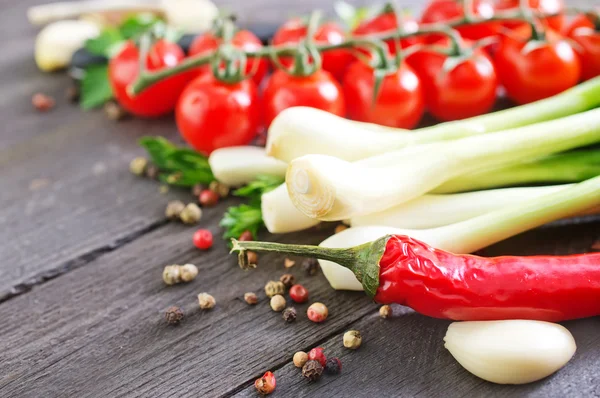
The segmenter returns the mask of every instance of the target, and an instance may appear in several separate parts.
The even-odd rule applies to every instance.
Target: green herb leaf
[[[120,44],[124,39],[118,29],[114,28],[105,28],[98,37],[93,38],[86,41],[84,46],[86,50],[93,54],[98,55],[104,56],[109,58],[112,54],[111,49]]]
[[[255,239],[259,230],[264,226],[260,204],[256,205],[256,204],[244,204],[237,206],[229,207],[219,225],[225,228],[223,239],[239,238],[242,233],[246,231],[250,231]]]
[[[334,5],[335,11],[341,21],[346,25],[349,30],[353,30],[363,21],[369,19],[374,16],[378,11],[376,7],[370,7],[366,6],[357,8],[350,4],[344,1],[337,1]]]
[[[156,24],[164,22],[163,20],[155,15],[151,13],[141,13],[130,17],[123,21],[120,26],[119,29],[121,36],[126,40],[130,39],[134,39],[138,37],[147,31]]]
[[[284,182],[283,178],[275,176],[263,175],[259,175],[256,179],[245,186],[236,190],[233,194],[236,196],[253,198],[263,196],[261,195],[272,190],[278,187]]]
[[[85,111],[102,105],[113,97],[113,93],[108,78],[108,65],[94,65],[89,67],[85,70],[85,74],[81,83],[81,96],[80,105]]]

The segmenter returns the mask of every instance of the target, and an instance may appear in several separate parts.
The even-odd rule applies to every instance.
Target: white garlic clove
[[[576,350],[576,345],[573,337],[569,331],[561,325],[547,322],[526,320],[505,320],[503,321],[481,321],[455,322],[450,325],[444,338],[445,346],[456,360],[467,370],[478,377],[491,382],[502,384],[523,384],[539,380],[548,376],[560,369],[571,359]]]

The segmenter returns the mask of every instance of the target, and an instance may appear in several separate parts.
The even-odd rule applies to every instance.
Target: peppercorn
[[[105,114],[109,120],[118,121],[124,119],[128,114],[126,110],[121,106],[117,103],[112,101],[108,101],[103,107]]]
[[[200,293],[198,296],[198,300],[200,308],[204,310],[205,309],[211,309],[215,306],[216,302],[213,296],[207,293]]]
[[[274,296],[273,296],[270,301],[270,305],[273,311],[278,312],[279,312],[283,311],[286,305],[286,301],[284,297],[282,295],[278,294]]]
[[[361,333],[357,330],[348,330],[343,336],[343,343],[344,347],[355,350],[359,348],[360,347],[362,342],[362,338]]]
[[[318,302],[311,304],[307,310],[307,315],[310,320],[316,323],[322,322],[326,320],[328,316],[328,310],[326,306],[321,303]]]
[[[280,278],[280,282],[282,282],[285,287],[285,288],[289,288],[293,285],[295,284],[295,279],[294,275],[290,274],[283,274]]]
[[[302,369],[302,375],[307,378],[309,382],[318,381],[323,373],[323,367],[318,361],[314,360],[310,360],[305,363]]]
[[[205,189],[204,185],[200,184],[195,184],[192,188],[191,192],[195,197],[199,197],[202,191]]]
[[[79,101],[80,95],[80,91],[78,85],[74,84],[70,85],[65,91],[65,97],[68,101],[72,103],[76,103]]]
[[[335,234],[337,234],[347,229],[349,227],[343,224],[338,224],[340,225],[337,225],[334,231]]]
[[[325,366],[326,362],[326,357],[324,354],[324,349],[321,347],[315,347],[308,352],[308,360],[316,360],[323,366]]]
[[[217,181],[212,181],[209,186],[209,189],[215,193],[220,197],[222,198],[226,198],[229,194],[230,190],[229,186],[226,185]]]
[[[145,174],[146,177],[152,179],[157,179],[160,171],[156,165],[152,164],[148,164],[146,167]]]
[[[199,229],[194,233],[193,238],[193,243],[196,248],[203,250],[207,250],[211,248],[213,244],[213,236],[210,230],[204,229]]]
[[[247,304],[252,305],[257,304],[258,300],[257,296],[256,294],[252,292],[249,292],[244,294],[244,299]]]
[[[32,104],[37,111],[44,112],[48,111],[54,107],[56,101],[52,97],[42,93],[37,93],[32,96]]]
[[[219,197],[216,193],[208,189],[204,190],[199,196],[199,200],[200,204],[204,207],[210,207],[214,206],[218,203]]]
[[[178,283],[191,281],[197,277],[198,271],[197,267],[192,264],[186,264],[184,265],[169,265],[164,268],[163,273],[163,281],[168,285],[178,284]]]
[[[293,362],[296,367],[301,368],[305,365],[308,360],[308,354],[302,351],[299,351],[294,354],[293,358]]]
[[[258,256],[256,252],[250,251],[246,251],[247,261],[248,259],[248,264],[252,265],[256,265],[258,260]]]
[[[308,258],[310,259],[305,259],[303,262],[302,267],[305,273],[310,276],[314,276],[318,274],[320,267],[319,263],[318,263],[317,259],[313,258]]]
[[[285,287],[282,282],[278,281],[269,281],[265,286],[265,291],[266,295],[270,298],[274,296],[279,294],[280,295],[284,294],[285,290]]]
[[[329,358],[326,362],[325,367],[325,371],[326,373],[331,375],[335,375],[340,373],[342,368],[341,361],[336,357],[334,358]]]
[[[284,263],[284,267],[286,268],[290,268],[294,266],[296,262],[288,258],[285,258]]]
[[[138,176],[139,176],[143,175],[145,171],[148,164],[148,160],[142,157],[136,157],[130,162],[129,167],[130,172]]]
[[[168,219],[172,220],[176,220],[180,218],[180,214],[181,214],[185,207],[184,203],[178,200],[173,200],[168,203],[165,210],[165,215]]]
[[[179,307],[175,306],[171,306],[166,310],[165,317],[168,325],[177,325],[182,321],[184,317],[184,313],[182,309]]]
[[[307,301],[308,299],[308,293],[307,289],[303,286],[299,284],[296,284],[291,287],[289,291],[290,297],[293,301],[299,303],[303,303]]]
[[[202,210],[194,203],[190,203],[181,211],[180,216],[181,221],[185,224],[194,224],[198,222],[201,218],[202,214]]]
[[[249,230],[245,230],[247,231],[241,232],[243,233],[239,236],[238,241],[252,241],[253,239],[253,235]]]
[[[274,375],[272,372],[268,371],[260,378],[256,380],[254,385],[256,389],[259,393],[263,395],[267,395],[271,393],[275,390],[276,386],[276,380]]]
[[[386,318],[390,317],[392,314],[392,310],[390,306],[388,305],[384,305],[380,307],[379,311],[380,317],[385,319]]]
[[[284,310],[282,315],[285,322],[290,323],[294,322],[295,321],[297,317],[297,313],[296,309],[292,307],[289,307]]]

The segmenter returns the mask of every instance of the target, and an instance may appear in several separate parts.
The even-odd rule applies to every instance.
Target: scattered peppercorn
[[[390,317],[392,314],[392,308],[388,305],[384,305],[380,307],[379,311],[380,317],[385,319],[386,318]]]
[[[286,301],[285,299],[282,295],[278,294],[274,296],[272,296],[270,301],[270,305],[273,311],[278,312],[279,312],[283,311],[286,306]]]
[[[219,195],[214,192],[210,190],[206,189],[207,190],[202,191],[200,195],[199,196],[199,200],[200,204],[204,207],[210,207],[214,206],[218,203],[219,199]]]
[[[317,347],[312,349],[308,352],[308,359],[311,360],[315,360],[319,362],[322,366],[325,366],[326,362],[326,357],[324,354],[324,349],[321,347]]]
[[[213,235],[209,230],[205,229],[199,229],[194,233],[193,238],[193,243],[195,247],[202,250],[206,250],[212,247],[213,243]]]
[[[198,197],[200,196],[201,192],[205,189],[204,185],[200,184],[195,184],[192,188],[192,190],[191,191],[193,196]]]
[[[113,101],[108,101],[104,106],[104,111],[108,119],[114,121],[118,121],[124,119],[128,114],[126,110],[121,106],[117,103]]]
[[[252,292],[248,292],[244,294],[244,299],[247,304],[252,305],[257,304],[258,300],[258,298],[256,294]]]
[[[335,375],[340,373],[342,368],[341,361],[336,357],[334,358],[329,358],[326,363],[325,367],[325,371],[326,373],[331,375]]]
[[[183,282],[189,282],[196,278],[198,271],[197,267],[192,264],[187,264],[183,265],[169,265],[164,267],[163,274],[163,281],[168,285],[172,285],[177,284]]]
[[[293,358],[293,362],[296,367],[301,368],[305,365],[308,360],[308,354],[302,351],[299,351],[294,354]]]
[[[296,309],[292,307],[289,307],[284,310],[282,315],[285,322],[290,323],[294,322],[295,321],[297,317],[297,313]]]
[[[196,224],[201,218],[202,214],[202,210],[194,203],[190,203],[180,212],[180,220],[185,224]]]
[[[286,268],[290,268],[294,266],[296,262],[288,258],[285,258],[284,263],[284,267]]]
[[[251,241],[255,238],[253,238],[253,234],[248,230],[245,231],[239,236],[238,241]]]
[[[247,261],[248,259],[248,264],[252,265],[256,265],[258,261],[258,256],[256,252],[250,251],[246,251]]]
[[[280,278],[280,282],[282,282],[285,287],[288,288],[295,284],[295,279],[294,275],[290,274],[283,274]]]
[[[161,194],[165,194],[169,192],[169,187],[166,185],[162,185],[159,187],[159,191]]]
[[[180,215],[184,209],[185,208],[185,204],[179,200],[173,200],[168,203],[165,210],[165,215],[168,219],[175,220],[180,219]]]
[[[150,179],[157,179],[160,171],[156,165],[152,164],[148,164],[146,168],[145,173],[146,177]]]
[[[222,198],[226,198],[229,194],[230,190],[229,186],[217,181],[212,181],[209,186],[209,189],[214,192],[220,197]]]
[[[348,330],[343,336],[343,343],[344,347],[355,350],[359,348],[360,347],[362,342],[362,338],[361,333],[357,330]]]
[[[276,386],[276,380],[274,375],[272,372],[268,371],[260,378],[255,381],[255,387],[258,392],[263,395],[267,395],[271,393],[275,390]]]
[[[148,164],[148,160],[142,157],[136,157],[130,162],[129,167],[130,172],[138,176],[142,176],[145,172],[145,171]]]
[[[278,281],[269,281],[265,286],[265,291],[266,295],[270,298],[274,296],[279,294],[280,295],[284,294],[285,290],[285,287],[282,282]]]
[[[200,308],[204,310],[205,309],[211,309],[215,306],[216,302],[213,296],[207,293],[200,293],[198,296],[198,300]]]
[[[72,103],[76,103],[79,101],[80,95],[80,91],[78,85],[74,84],[70,85],[65,91],[65,97],[68,101]]]
[[[32,104],[35,108],[37,110],[41,112],[46,112],[53,108],[55,104],[55,100],[52,97],[42,93],[37,93],[32,96]]]
[[[309,382],[318,381],[323,373],[323,367],[318,361],[314,360],[308,360],[305,364],[302,369],[302,375],[307,378]]]
[[[310,320],[316,323],[322,322],[326,320],[328,316],[328,308],[322,303],[316,302],[311,304],[307,310],[307,315]]]
[[[307,289],[303,286],[299,284],[296,284],[291,287],[289,291],[290,297],[294,302],[299,303],[303,303],[307,301],[308,299],[308,293]]]
[[[319,263],[318,263],[317,259],[313,258],[308,258],[310,259],[305,259],[303,262],[302,267],[305,273],[310,276],[314,276],[318,274],[320,267]]]
[[[340,225],[337,225],[334,231],[335,234],[337,234],[347,229],[349,227],[343,224],[338,224]]]
[[[166,310],[165,317],[168,325],[177,325],[182,321],[184,317],[184,313],[182,309],[179,307],[175,306],[171,306]]]

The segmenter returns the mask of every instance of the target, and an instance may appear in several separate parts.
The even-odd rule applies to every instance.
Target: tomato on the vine
[[[397,16],[393,10],[387,11],[385,10],[380,14],[371,19],[363,21],[353,30],[352,35],[356,37],[359,37],[388,32],[398,29],[398,21],[400,21],[402,26],[402,30],[407,33],[412,33],[417,31],[419,27],[417,20],[411,14],[402,14],[401,16]],[[399,43],[401,48],[407,48],[413,45],[422,43],[422,38],[415,36],[403,39]],[[396,46],[393,40],[385,40],[391,54],[396,54]]]
[[[524,37],[530,37],[531,32],[530,27],[526,26],[513,34],[502,37],[494,60],[499,78],[506,91],[508,97],[520,104],[532,102],[555,95],[577,84],[579,80],[581,70],[579,58],[571,46],[566,40],[550,30],[546,31],[546,40],[534,40],[520,39]]]
[[[282,70],[276,70],[267,82],[263,95],[264,113],[266,126],[269,126],[274,118],[283,110],[295,106],[303,106],[317,108],[334,114],[340,116],[345,116],[346,108],[341,86],[329,72],[320,69],[311,75],[304,77],[297,77],[289,74]]]
[[[189,49],[189,55],[194,56],[206,54],[215,51],[222,42],[220,38],[211,33],[206,33],[198,36],[194,39]],[[236,32],[232,39],[232,45],[245,51],[252,51],[262,48],[262,44],[259,38],[253,33],[247,30],[241,30]],[[259,85],[265,76],[268,70],[268,61],[263,58],[248,58],[245,70],[246,74],[251,75],[255,83]],[[197,69],[199,74],[206,73],[210,73],[211,69],[211,65],[203,65]]]
[[[272,44],[278,46],[298,43],[306,37],[307,31],[307,24],[300,19],[291,19],[282,25],[275,33],[273,37]],[[331,73],[336,79],[341,79],[348,65],[352,60],[352,54],[347,50],[339,49],[322,52],[322,68]],[[346,36],[344,31],[336,22],[325,22],[318,27],[315,32],[313,38],[315,43],[324,44],[338,44],[344,41]],[[279,60],[283,66],[290,67],[293,63],[293,57],[280,57]]]
[[[426,24],[437,23],[441,23],[464,17],[463,2],[458,0],[431,0],[425,8],[421,18],[421,23]],[[456,29],[464,39],[477,40],[497,34],[500,26],[498,22],[487,22],[474,25],[461,26]],[[472,5],[472,12],[474,16],[481,18],[491,18],[494,14],[494,5],[492,0],[473,0]],[[430,42],[436,41],[441,37],[438,35],[431,35]]]
[[[528,0],[529,9],[530,8],[544,14],[556,14],[561,13],[564,9],[564,0]],[[550,17],[542,18],[544,25],[554,30],[558,31],[562,31],[565,21],[565,16],[561,14]],[[520,0],[498,0],[496,4],[496,9],[500,11],[509,10],[514,10],[518,9]],[[518,28],[526,24],[525,22],[511,21],[502,23],[502,25],[510,29]]]
[[[424,111],[424,102],[421,83],[418,77],[410,66],[404,63],[394,72],[385,76],[380,86],[374,103],[375,76],[372,68],[360,61],[356,61],[349,68],[344,79],[344,94],[347,101],[348,114],[352,119],[363,122],[374,123],[391,127],[412,128],[418,123]]]
[[[157,117],[170,113],[175,107],[177,101],[186,84],[190,81],[191,75],[186,72],[172,76],[151,86],[136,96],[131,96],[127,90],[128,86],[136,80],[139,74],[139,51],[133,42],[127,42],[118,54],[110,60],[108,70],[109,80],[114,95],[119,104],[129,112],[135,115],[145,117]],[[153,71],[175,66],[185,58],[183,50],[176,44],[163,40],[159,40],[151,47],[146,60],[146,66],[148,70]]]
[[[577,15],[572,21],[564,30],[564,35],[572,40],[576,43],[573,47],[580,59],[581,69],[581,76],[582,80],[587,80],[600,75],[600,33],[595,27],[591,20],[585,15]]]
[[[230,84],[218,80],[211,74],[203,74],[191,82],[181,95],[176,108],[176,122],[181,135],[189,145],[201,153],[209,154],[216,149],[231,146],[246,145],[257,135],[261,120],[261,105],[259,101],[258,90],[252,79],[246,79],[238,83]]]
[[[443,121],[457,120],[475,116],[488,112],[494,106],[498,84],[494,66],[488,55],[480,49],[463,48],[470,53],[449,57],[445,55],[431,50],[423,49],[407,56],[406,62],[411,65],[421,79],[425,96],[425,100],[429,113],[437,119]]]

